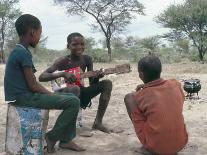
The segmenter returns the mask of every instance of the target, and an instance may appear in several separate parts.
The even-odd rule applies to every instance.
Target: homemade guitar
[[[130,68],[130,64],[123,64],[121,65],[116,65],[115,68],[111,68],[103,69],[103,71],[104,75],[115,74],[120,74],[129,73],[131,71]],[[97,72],[95,71],[87,71],[89,72],[81,73],[81,79],[83,78],[87,78],[91,77],[96,76]]]
[[[97,71],[100,71],[98,70],[95,71],[81,72],[79,67],[76,68],[67,70],[65,71],[68,72],[75,74],[75,75],[77,78],[77,80],[75,84],[78,83],[81,83],[83,85],[81,81],[83,81],[84,78],[88,78],[93,77],[97,75]],[[120,65],[117,65],[113,68],[102,69],[102,70],[104,74],[105,75],[114,74],[119,75],[117,74],[122,74],[131,72],[131,69],[130,64],[124,64]],[[51,82],[52,90],[55,91],[59,90],[70,85],[70,83],[66,83],[64,79],[65,78],[59,78],[55,80],[52,80]],[[77,85],[81,86],[79,84]]]

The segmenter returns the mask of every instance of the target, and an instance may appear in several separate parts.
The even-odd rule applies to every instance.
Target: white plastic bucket
[[[6,134],[5,149],[7,154],[10,155],[43,155],[44,153],[44,145],[45,147],[44,135],[47,129],[47,125],[49,117],[49,110],[43,110],[34,108],[24,107],[19,107],[11,105],[9,105],[8,108],[7,117]]]

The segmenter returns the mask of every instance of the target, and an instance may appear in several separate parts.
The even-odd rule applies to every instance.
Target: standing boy
[[[72,79],[72,81],[74,81],[74,77],[73,79],[74,74],[70,73],[68,73],[72,70],[78,70],[79,68],[79,72],[92,71],[93,69],[93,63],[91,57],[87,55],[83,55],[84,49],[85,51],[85,46],[84,37],[79,33],[72,33],[68,35],[67,40],[67,47],[70,51],[71,53],[69,55],[62,57],[58,59],[48,68],[40,75],[39,80],[42,81],[50,81],[60,77],[62,77],[66,79]],[[80,101],[80,105],[82,108],[86,108],[89,104],[92,98],[100,94],[99,103],[97,114],[93,125],[93,129],[97,129],[108,133],[111,131],[104,126],[103,127],[102,120],[104,115],[110,99],[112,88],[112,82],[108,80],[105,80],[99,81],[99,78],[103,77],[103,72],[101,71],[97,71],[96,77],[93,77],[89,78],[90,87],[84,87],[81,83],[81,79],[76,77],[76,85],[68,85],[68,87],[61,91],[67,92],[72,92],[78,95],[79,95]],[[55,71],[60,71],[62,72],[55,73]]]
[[[183,148],[186,144],[188,140],[188,136],[186,130],[182,113],[183,111],[184,95],[180,83],[173,79],[169,80],[165,80],[160,78],[161,70],[161,63],[158,57],[152,55],[148,55],[140,60],[138,63],[138,70],[140,79],[144,82],[144,85],[138,85],[135,93],[127,94],[124,99],[129,116],[134,126],[137,135],[144,148],[153,154],[166,155],[174,155]]]
[[[63,111],[59,116],[52,130],[46,133],[46,137],[47,147],[48,152],[55,152],[54,147],[57,141],[60,141],[59,146],[63,148],[70,149],[77,151],[82,151],[84,150],[71,140],[76,137],[76,127],[75,125],[80,103],[79,99],[73,94],[62,94],[58,95],[54,94],[49,91],[36,81],[36,78],[34,74],[36,70],[33,64],[32,55],[28,48],[29,47],[34,48],[39,42],[42,30],[41,23],[38,18],[28,14],[21,15],[16,21],[15,25],[19,38],[19,42],[14,49],[10,54],[7,62],[4,80],[5,96],[5,100],[9,102],[14,105],[32,107],[44,109],[59,109]]]

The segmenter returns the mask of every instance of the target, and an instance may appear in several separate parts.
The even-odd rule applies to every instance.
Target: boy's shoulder
[[[54,61],[54,65],[57,66],[63,66],[67,65],[70,61],[70,56],[68,55],[64,55],[66,56],[62,56],[58,58]]]
[[[25,59],[27,56],[27,58],[31,58],[32,56],[32,54],[28,51],[27,50],[20,47],[16,47],[10,52],[8,60],[9,59],[15,59],[13,58],[18,59]]]
[[[180,86],[181,84],[178,80],[174,79],[168,79],[165,81],[171,84],[178,85]]]

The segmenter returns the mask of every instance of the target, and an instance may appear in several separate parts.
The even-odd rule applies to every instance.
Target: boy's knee
[[[74,96],[73,97],[69,97],[68,100],[68,105],[70,108],[77,109],[78,110],[80,106],[80,99],[78,97]]]
[[[132,93],[128,93],[130,94],[126,94],[124,98],[125,105],[126,103],[127,105],[130,101],[133,95]]]
[[[137,105],[137,104],[134,98],[134,97],[133,93],[130,93],[126,95],[125,94],[124,101],[127,109],[131,111],[138,106]]]
[[[73,85],[72,92],[73,93],[77,96],[81,95],[80,94],[80,87],[76,85],[74,87]]]
[[[112,82],[109,80],[104,80],[102,81],[104,90],[111,91],[112,91]]]
[[[126,94],[124,98],[124,102],[126,106],[132,103],[132,101],[134,98],[133,93],[128,93],[130,94]]]
[[[75,85],[71,87],[66,87],[64,90],[64,92],[68,93],[72,93],[77,96],[81,95],[80,94],[80,87],[76,85]]]

